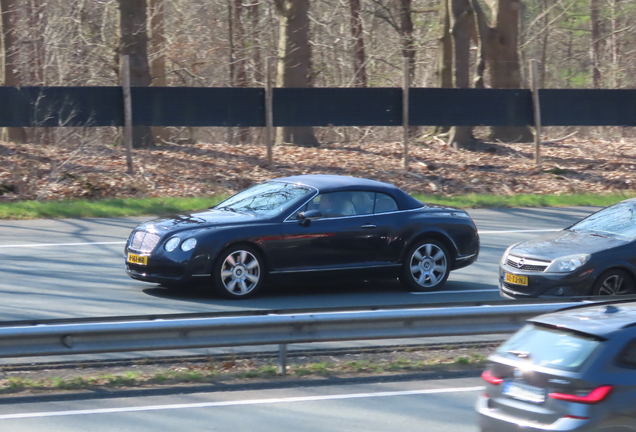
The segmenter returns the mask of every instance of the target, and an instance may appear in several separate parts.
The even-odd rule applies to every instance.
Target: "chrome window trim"
[[[314,220],[312,221],[315,222],[322,220],[334,220],[346,218],[370,216],[378,216],[383,215],[403,213],[415,211],[418,211],[422,209],[422,207],[418,208],[401,210],[379,213],[372,213],[361,215],[349,215],[338,217],[323,218]],[[282,222],[294,222],[298,223],[299,219],[288,219],[292,216],[290,215],[287,219]],[[296,211],[292,213],[292,215],[296,213],[302,206],[300,206]],[[309,200],[303,204],[303,206],[307,204]],[[312,199],[317,195],[315,195],[310,199]]]

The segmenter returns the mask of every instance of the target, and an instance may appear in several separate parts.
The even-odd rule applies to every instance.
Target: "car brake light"
[[[595,404],[599,403],[605,399],[609,394],[614,387],[608,385],[599,387],[593,390],[586,396],[581,396],[569,394],[561,393],[550,393],[549,397],[554,399],[586,404]]]
[[[493,375],[490,371],[486,370],[481,375],[482,379],[483,379],[487,382],[494,385],[498,385],[502,383],[503,381],[504,380]]]

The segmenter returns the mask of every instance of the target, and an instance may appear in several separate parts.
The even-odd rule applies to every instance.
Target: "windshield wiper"
[[[225,206],[221,206],[223,207],[218,207],[215,209],[220,210],[226,210],[231,211],[237,213],[239,212],[235,209],[231,207]]]
[[[590,232],[589,234],[593,236],[601,237],[606,238],[610,238],[609,236],[601,234],[594,232]]]
[[[528,359],[530,359],[530,353],[529,351],[513,350],[509,350],[505,352],[515,355],[519,358]]]

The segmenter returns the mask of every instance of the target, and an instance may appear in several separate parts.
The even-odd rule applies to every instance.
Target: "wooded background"
[[[408,60],[411,86],[420,87],[529,88],[529,59],[538,59],[541,88],[633,88],[635,79],[636,2],[632,0],[72,0],[0,0],[2,15],[2,80],[4,86],[120,86],[120,56],[130,55],[132,86],[240,87],[264,87],[268,56],[278,59],[273,75],[277,87],[401,87],[404,58]],[[212,129],[135,127],[135,146],[148,148],[161,141],[198,140],[244,143],[262,140],[261,130],[252,128]],[[393,128],[328,128],[290,127],[281,129],[276,140],[314,147],[325,141],[370,140],[396,140]],[[69,133],[47,128],[6,128],[4,140],[54,143]],[[509,142],[532,140],[529,127],[489,129],[490,138]],[[439,128],[436,133],[447,133],[448,142],[457,147],[467,146],[474,139],[471,127],[457,127],[447,131]],[[96,128],[101,140],[117,139],[115,128]],[[413,127],[413,137],[428,131]]]

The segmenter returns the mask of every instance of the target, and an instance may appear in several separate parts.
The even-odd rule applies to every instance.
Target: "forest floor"
[[[134,150],[134,175],[127,174],[125,148],[110,145],[92,144],[80,147],[71,145],[44,145],[0,143],[0,201],[36,200],[91,199],[128,197],[207,196],[215,194],[230,194],[261,181],[273,178],[301,174],[337,174],[364,177],[392,183],[411,193],[444,195],[485,194],[505,195],[524,194],[620,193],[633,194],[636,190],[636,139],[628,138],[613,140],[570,138],[561,141],[544,143],[541,147],[542,164],[539,168],[534,161],[534,143],[482,143],[474,150],[457,150],[446,145],[441,139],[435,138],[409,146],[410,162],[408,172],[403,169],[402,143],[326,143],[315,149],[284,145],[273,148],[274,167],[268,167],[266,146],[262,145],[237,145],[204,143],[188,144],[162,144],[151,150]]]

